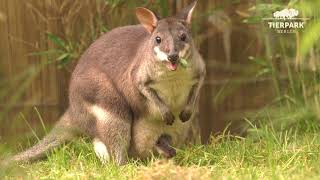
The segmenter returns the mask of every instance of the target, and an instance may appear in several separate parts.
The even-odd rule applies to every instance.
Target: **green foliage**
[[[259,78],[260,76],[269,75],[271,74],[273,70],[272,66],[268,60],[267,62],[264,58],[254,57],[250,56],[249,59],[250,60],[254,63],[260,67],[257,68],[258,70],[256,74],[256,78]]]
[[[295,3],[294,6],[295,7],[302,11],[303,16],[306,17],[310,17],[319,18],[320,14],[319,8],[320,6],[320,1],[316,0],[312,1],[308,0],[309,1],[299,1],[299,3]]]
[[[182,66],[182,67],[187,68],[188,66],[188,61],[186,59],[182,58],[181,59],[179,62]]]
[[[63,40],[59,37],[58,36],[51,33],[48,33],[48,39],[58,48],[54,49],[51,49],[50,52],[56,53],[57,57],[55,60],[58,62],[58,67],[60,67],[60,68],[66,65],[74,59],[78,57],[77,53],[76,53],[73,45],[71,44],[73,43],[68,43]]]
[[[314,46],[319,44],[320,40],[320,21],[318,20],[314,21],[316,22],[310,22],[306,29],[303,33],[301,43],[301,54],[304,58],[309,53],[310,49],[312,49]]]
[[[257,67],[255,73],[257,78],[262,76],[271,78],[276,94],[274,101],[256,112],[249,115],[249,120],[254,124],[258,124],[262,122],[269,125],[266,127],[272,127],[275,132],[290,131],[295,128],[295,134],[305,130],[311,130],[314,132],[319,132],[320,116],[320,107],[319,103],[320,99],[320,87],[319,65],[320,53],[319,49],[320,27],[319,21],[315,18],[319,15],[319,1],[301,1],[293,0],[288,2],[280,1],[273,1],[273,4],[258,1],[256,5],[250,8],[251,15],[244,22],[256,24],[259,28],[257,32],[260,36],[265,48],[264,55],[249,58]],[[310,19],[306,21],[307,26],[302,30],[294,34],[278,34],[273,31],[269,30],[264,26],[262,18],[271,18],[274,11],[283,9],[284,8],[294,8],[298,9],[300,13],[299,17]]]

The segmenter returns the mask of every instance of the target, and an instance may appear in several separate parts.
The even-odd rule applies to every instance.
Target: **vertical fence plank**
[[[0,82],[10,82],[12,79],[12,65],[9,60],[11,59],[9,39],[8,32],[9,25],[8,18],[8,8],[7,1],[0,1],[0,11],[1,15],[0,22],[0,40],[1,38],[0,47]],[[9,119],[7,114],[0,113],[0,114],[4,118],[0,119],[0,124],[1,124],[5,125],[5,119]],[[8,101],[8,97],[5,96],[5,92],[1,90],[0,96],[2,96],[3,101],[6,102]],[[6,128],[5,126],[0,126],[0,131],[3,132]],[[0,112],[3,108],[4,107],[0,107]]]
[[[0,35],[1,39],[0,48],[0,64],[1,62],[0,69],[1,67],[0,76],[0,80],[4,80],[4,77],[5,75],[10,76],[12,75],[12,69],[10,61],[9,63],[10,55],[10,49],[8,33],[8,18],[7,5],[7,1],[0,1],[0,11],[1,15],[0,22]]]

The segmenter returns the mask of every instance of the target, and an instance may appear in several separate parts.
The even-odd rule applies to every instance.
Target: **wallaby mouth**
[[[168,55],[168,61],[170,61],[166,63],[168,64],[166,64],[168,69],[172,71],[175,71],[177,69],[179,60],[179,55],[175,53]]]
[[[167,67],[170,71],[175,71],[176,70],[178,66],[178,62],[167,62],[169,61],[165,62]]]
[[[168,55],[164,52],[161,51],[157,45],[155,48],[154,46],[154,51],[158,59],[165,64],[167,68],[171,71],[175,71],[178,67],[179,61],[179,54],[175,53],[175,54]]]

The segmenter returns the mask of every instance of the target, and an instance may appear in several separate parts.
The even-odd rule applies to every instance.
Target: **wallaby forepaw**
[[[163,117],[167,125],[172,125],[174,122],[175,118],[172,112],[170,111],[166,111],[168,112],[165,112]]]
[[[188,109],[184,109],[179,115],[179,117],[182,122],[186,122],[187,121],[191,118],[192,112],[192,111]]]

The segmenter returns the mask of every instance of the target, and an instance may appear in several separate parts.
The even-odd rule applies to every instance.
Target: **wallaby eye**
[[[186,35],[184,34],[183,33],[180,37],[181,42],[182,41],[186,41]]]
[[[161,42],[161,39],[158,35],[155,39],[158,44],[162,43]]]

